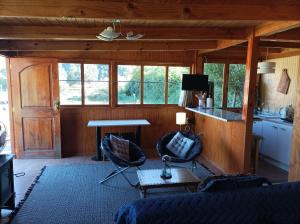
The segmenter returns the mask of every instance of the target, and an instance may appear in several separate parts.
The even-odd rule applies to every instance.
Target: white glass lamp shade
[[[99,36],[105,38],[105,39],[110,40],[117,38],[120,36],[120,33],[116,32],[115,31],[112,27],[109,26],[100,33]],[[97,38],[101,39],[99,37]]]
[[[178,125],[182,125],[186,124],[186,113],[184,112],[177,112],[176,115],[176,124]]]
[[[258,74],[262,74],[275,73],[275,69],[276,63],[274,62],[269,62],[265,61],[263,62],[259,62],[258,65],[257,72]]]

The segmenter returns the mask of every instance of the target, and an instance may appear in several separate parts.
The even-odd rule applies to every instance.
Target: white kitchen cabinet
[[[262,154],[274,159],[275,159],[277,151],[276,143],[277,135],[277,128],[273,125],[275,124],[265,121],[263,121],[262,124],[262,133],[263,139],[262,143],[261,152]]]
[[[292,125],[279,124],[274,122],[266,121],[265,120],[261,122],[262,130],[262,135],[263,139],[260,153],[268,158],[273,159],[273,164],[278,166],[286,170],[288,169],[290,158],[290,152],[292,137]],[[253,125],[253,131],[255,134],[254,129],[255,125]]]
[[[254,134],[262,136],[262,121],[260,120],[254,120],[253,123],[253,132]]]

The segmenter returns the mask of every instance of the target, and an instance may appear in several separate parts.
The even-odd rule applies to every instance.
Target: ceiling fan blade
[[[133,32],[132,35],[129,36],[127,32],[127,34],[126,39],[129,40],[137,40],[143,37],[144,35],[141,34],[133,35]]]

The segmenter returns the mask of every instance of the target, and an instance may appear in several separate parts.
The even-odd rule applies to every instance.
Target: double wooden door
[[[9,58],[10,71],[11,105],[12,113],[13,143],[13,152],[20,158],[57,158],[61,157],[60,122],[59,103],[58,72],[57,60],[52,59],[15,58],[14,58]]]

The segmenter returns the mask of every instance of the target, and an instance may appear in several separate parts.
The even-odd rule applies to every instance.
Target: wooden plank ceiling
[[[269,0],[261,1],[257,0],[247,1],[234,0],[174,1],[143,0],[139,1],[117,0],[112,1],[106,0],[99,1],[91,0],[66,0],[62,1],[52,0],[37,1],[33,0],[0,0],[0,54],[12,56],[17,55],[21,56],[44,52],[49,55],[50,52],[101,51],[196,51],[200,54],[213,55],[216,50],[220,53],[235,52],[240,53],[245,52],[245,43],[248,38],[250,31],[255,30],[255,35],[261,38],[260,48],[261,56],[265,56],[267,51],[272,56],[288,52],[300,52],[300,0]],[[120,38],[111,42],[105,42],[95,38],[102,30],[111,25],[113,19],[120,19],[123,33],[131,31],[145,35],[142,39],[135,41],[130,41]]]

